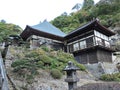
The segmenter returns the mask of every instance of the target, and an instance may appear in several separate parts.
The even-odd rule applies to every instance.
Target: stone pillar
[[[65,80],[67,83],[68,81],[68,87],[69,89],[67,90],[76,90],[77,86],[77,82],[79,81],[78,77],[77,79],[76,70],[78,70],[80,69],[75,66],[74,65],[70,60],[68,63],[68,67],[67,65],[64,70],[65,72],[66,70],[67,76]]]

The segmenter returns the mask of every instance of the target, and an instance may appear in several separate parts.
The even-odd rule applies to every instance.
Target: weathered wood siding
[[[64,49],[64,45],[62,43],[58,43],[54,42],[49,45],[51,45],[51,49],[52,48],[55,50],[61,50],[62,49],[63,50]]]
[[[87,48],[95,46],[94,45],[93,37],[88,38],[86,40]]]
[[[85,64],[90,63],[91,64],[101,62],[112,62],[112,53],[111,52],[99,49],[94,49],[89,51],[87,50],[82,52],[78,52],[74,53],[74,56],[77,61],[82,64]]]
[[[94,51],[89,51],[88,53],[88,51],[80,53],[74,54],[75,58],[79,63],[84,64],[90,63],[90,64],[94,63],[98,63],[97,54],[96,55],[96,50],[92,50]]]
[[[97,57],[99,62],[112,62],[112,53],[108,51],[98,49],[97,52]]]

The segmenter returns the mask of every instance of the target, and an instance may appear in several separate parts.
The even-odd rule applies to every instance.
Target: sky
[[[60,15],[64,12],[65,12],[69,13],[73,11],[71,10],[73,6],[77,3],[81,3],[82,5],[83,1],[84,0],[0,0],[0,20],[4,20],[8,23],[12,23],[18,25],[23,29],[24,29],[26,25],[31,25],[29,26],[35,25],[45,20],[46,19],[47,21],[51,21],[52,20],[56,17]],[[100,0],[94,0],[95,4],[96,3]]]

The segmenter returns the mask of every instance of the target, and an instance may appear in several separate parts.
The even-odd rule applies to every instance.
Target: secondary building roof
[[[55,35],[63,37],[67,34],[64,33],[60,30],[48,22],[46,21],[48,20],[44,20],[42,23],[32,26],[30,26],[34,29],[45,32]]]
[[[21,34],[20,36],[21,36],[23,40],[28,40],[26,39],[32,35],[42,36],[48,38],[50,38],[56,40],[63,41],[63,37],[67,34],[64,33],[60,30],[45,20],[41,23],[33,26],[29,26],[27,25],[25,29]]]

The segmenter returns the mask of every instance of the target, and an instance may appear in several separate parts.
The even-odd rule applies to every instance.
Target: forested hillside
[[[0,23],[0,42],[1,42],[5,39],[10,35],[13,35],[20,34],[20,33],[22,30],[22,28],[17,25],[10,23],[6,23],[6,21],[5,20],[1,20]]]
[[[70,8],[75,9],[78,11],[69,14],[69,15],[66,13],[64,13],[57,17],[52,21],[50,22],[54,25],[60,29],[64,32],[67,33],[86,23],[90,21],[95,18],[98,18],[102,24],[106,26],[107,27],[114,27],[120,25],[120,0],[101,0],[96,4],[95,5],[93,0],[84,0],[84,2],[81,9],[80,8],[79,10],[80,6],[81,5],[77,4],[72,8],[72,7]]]

